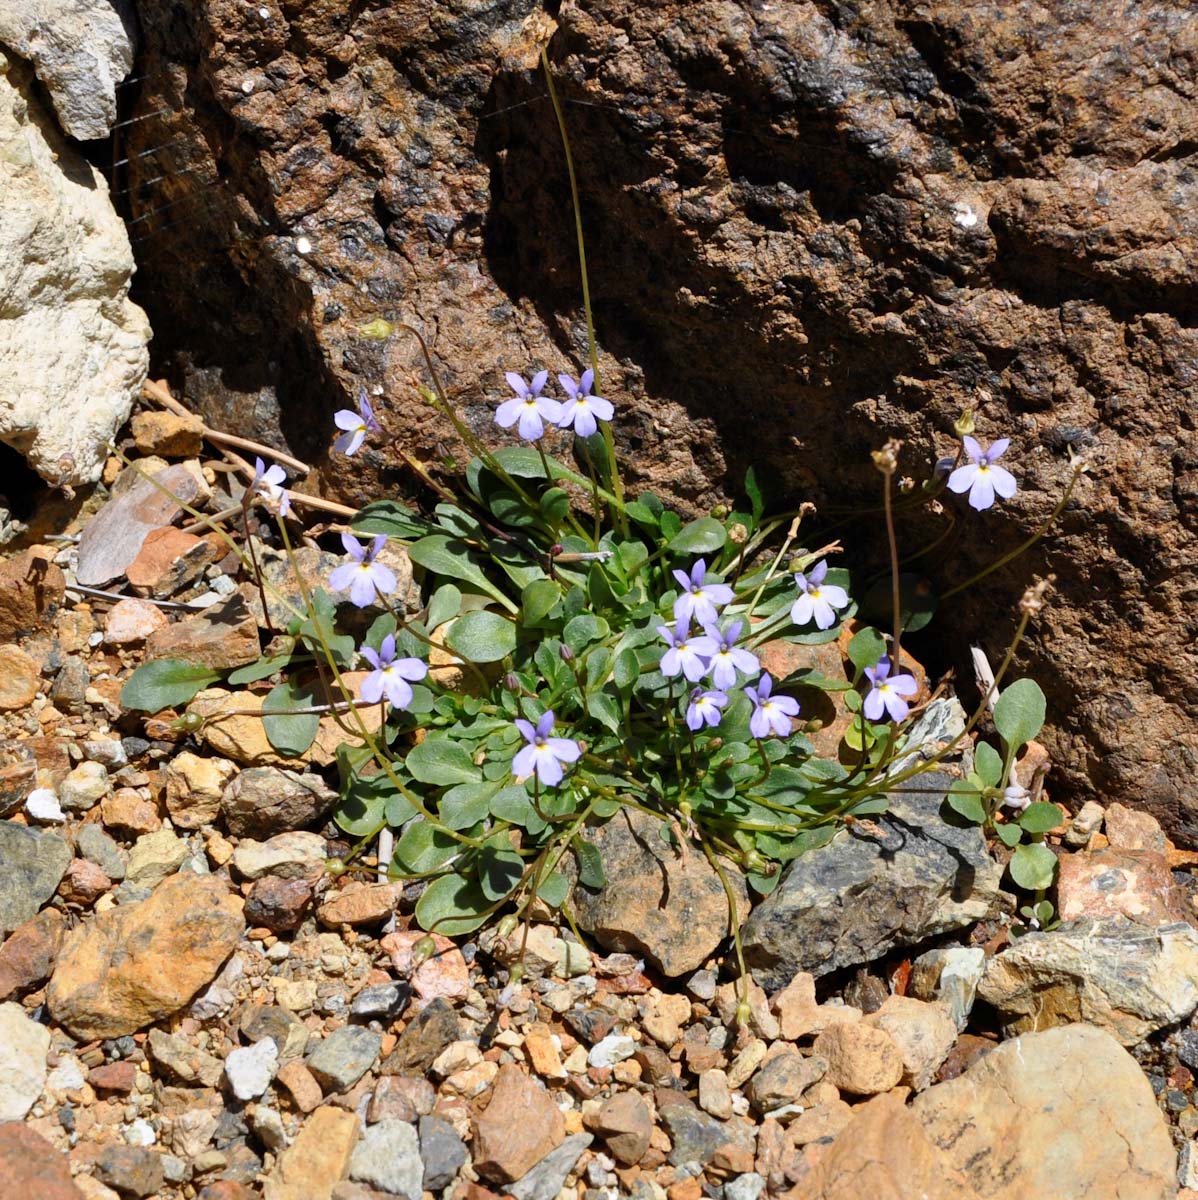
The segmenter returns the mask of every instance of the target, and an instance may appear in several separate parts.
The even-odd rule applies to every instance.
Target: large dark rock
[[[1094,464],[1051,540],[952,607],[959,668],[971,636],[997,655],[1013,626],[1009,614],[1031,571],[1055,570],[1060,594],[1034,627],[1021,661],[1049,690],[1053,757],[1072,793],[1114,792],[1153,809],[1179,837],[1198,839],[1198,723],[1192,639],[1198,491],[1196,306],[1198,28],[1186,3],[1059,0],[1056,4],[806,0],[768,5],[722,0],[589,0],[545,17],[534,0],[377,0],[260,6],[229,0],[190,5],[140,0],[145,47],[140,98],[122,147],[143,299],[161,351],[177,350],[175,382],[211,422],[279,438],[321,463],[326,486],[357,502],[395,485],[403,451],[436,466],[461,455],[444,422],[411,387],[423,367],[411,338],[372,343],[356,331],[377,317],[418,323],[466,422],[488,436],[505,369],[578,367],[584,357],[578,278],[563,158],[536,55],[543,30],[558,77],[582,183],[603,390],[614,399],[634,491],[647,483],[695,510],[735,487],[750,461],[796,499],[877,501],[869,451],[891,434],[907,440],[902,466],[910,473],[952,447],[951,423],[965,405],[977,406],[982,436],[1010,434],[1022,491],[1001,515],[968,513],[950,565],[956,579],[1016,544],[1050,512],[1078,449]],[[363,386],[378,390],[387,431],[351,462],[327,460],[332,414]],[[943,516],[903,522],[908,545],[943,530]]]
[[[939,811],[952,778],[939,772],[916,776],[890,795],[890,812],[840,832],[828,845],[803,855],[788,868],[776,890],[756,908],[742,932],[745,959],[768,992],[785,985],[800,970],[819,976],[846,966],[874,961],[895,947],[911,946],[938,934],[972,924],[984,916],[997,893],[1002,869],[990,856],[979,828],[948,825]]]

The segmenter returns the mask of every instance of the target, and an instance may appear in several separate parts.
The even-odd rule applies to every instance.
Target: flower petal
[[[513,758],[511,765],[512,774],[519,779],[526,778],[534,773],[536,762],[536,745],[529,744],[521,748]]]
[[[863,705],[863,713],[868,721],[875,722],[880,719],[884,710],[884,700],[882,692],[875,687],[866,695]]]
[[[531,742],[535,739],[535,730],[533,725],[527,720],[520,718],[515,718],[514,725],[526,741]]]
[[[532,395],[537,396],[544,387],[548,379],[549,374],[548,370],[542,370],[532,377],[529,386],[529,390]]]
[[[510,428],[520,417],[524,401],[518,398],[512,398],[500,404],[495,413],[495,421],[502,428]]]
[[[538,720],[536,726],[536,732],[540,737],[547,738],[554,728],[555,721],[555,717],[552,710],[547,710]]]
[[[989,471],[995,492],[1003,499],[1009,499],[1017,492],[1017,482],[1014,476],[1004,468],[999,466],[992,466]]]
[[[1010,444],[1010,438],[1001,438],[992,443],[986,452],[986,458],[988,463],[992,464],[1005,453]]]
[[[410,684],[398,676],[393,672],[389,672],[385,678],[387,696],[393,707],[401,709],[406,709],[413,699],[413,692]]]
[[[562,780],[564,772],[558,760],[546,745],[534,747],[535,763],[535,771],[541,783],[547,786],[556,786]]]
[[[505,372],[505,378],[508,384],[512,389],[516,396],[522,399],[527,396],[529,392],[529,388],[527,383],[522,376],[513,372]]]
[[[968,456],[976,463],[984,458],[984,453],[978,441],[973,437],[966,434],[963,438],[963,445]]]
[[[337,410],[332,417],[337,428],[348,431],[353,431],[359,428],[362,424],[362,418],[358,413],[348,410]]]
[[[964,493],[971,488],[979,470],[977,465],[972,463],[958,467],[950,474],[947,484],[948,489],[957,494]]]
[[[614,406],[612,402],[602,397],[595,396],[590,399],[589,406],[591,411],[598,420],[609,421],[614,417]]]
[[[594,383],[594,370],[588,367],[583,373],[579,383],[580,389],[585,395],[590,393]]]
[[[355,562],[361,562],[365,555],[365,549],[355,536],[351,534],[343,531],[340,537],[345,552],[350,555]]]
[[[978,472],[969,491],[969,505],[979,512],[992,507],[995,500],[994,484],[990,476],[990,470]]]
[[[553,754],[560,762],[573,763],[581,757],[582,749],[578,742],[572,739],[564,738],[549,738],[546,744]]]
[[[362,681],[360,687],[360,697],[365,703],[374,704],[380,700],[383,692],[384,683],[382,671],[377,670],[367,675]]]

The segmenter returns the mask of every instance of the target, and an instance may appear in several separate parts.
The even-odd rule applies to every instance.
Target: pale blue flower
[[[733,589],[727,585],[706,581],[706,567],[704,559],[699,559],[692,567],[690,573],[677,569],[672,572],[682,591],[674,603],[674,614],[676,621],[694,621],[703,627],[718,619],[718,607],[727,604],[733,599]]]
[[[783,737],[789,736],[791,729],[791,718],[799,715],[798,701],[788,696],[771,696],[773,682],[769,673],[763,673],[756,686],[748,686],[743,690],[755,706],[750,719],[750,732],[756,738],[763,738],[773,733]]]
[[[966,435],[962,440],[970,462],[955,469],[949,477],[947,487],[953,492],[959,494],[969,491],[969,505],[979,511],[989,508],[994,504],[996,494],[1005,499],[1011,498],[1017,490],[1016,479],[1004,468],[993,465],[1009,446],[1009,439],[1004,438],[994,442],[985,452],[974,437]]]
[[[581,756],[582,748],[576,740],[550,736],[556,720],[551,709],[542,715],[535,727],[528,720],[516,719],[514,724],[527,743],[513,758],[511,766],[513,775],[519,780],[535,775],[540,783],[552,787],[561,782],[564,773],[562,764],[574,763]]]
[[[561,419],[561,403],[539,395],[548,379],[548,371],[543,370],[535,375],[530,383],[514,372],[507,372],[504,377],[515,393],[514,397],[501,404],[495,414],[496,424],[505,429],[518,423],[518,435],[525,441],[535,441],[543,437],[545,420],[556,425]]]
[[[561,414],[558,423],[560,428],[566,429],[572,425],[576,434],[581,437],[587,437],[597,432],[597,420],[610,421],[614,414],[614,407],[609,400],[590,393],[594,380],[594,371],[588,368],[577,383],[569,375],[558,374],[559,384],[570,398],[561,405]]]
[[[281,486],[286,480],[286,472],[282,466],[275,464],[267,469],[261,457],[256,457],[255,462],[255,474],[249,489],[250,493],[258,493],[268,505],[281,516],[287,516],[290,511],[290,499],[286,490]]]
[[[892,665],[888,657],[883,657],[875,668],[865,667],[865,674],[872,685],[864,700],[863,711],[866,718],[871,721],[881,720],[884,711],[895,722],[905,720],[910,710],[905,698],[915,696],[920,688],[912,675],[904,673],[890,676]]]
[[[735,646],[744,625],[743,621],[734,621],[723,633],[714,622],[705,626],[705,637],[694,639],[692,645],[699,654],[709,657],[711,678],[716,690],[725,691],[735,685],[737,670],[750,677],[756,676],[760,669],[759,659],[748,650]]]
[[[825,583],[828,568],[826,560],[821,560],[806,575],[797,572],[793,578],[801,593],[791,608],[791,619],[797,625],[805,625],[813,620],[819,629],[825,630],[831,627],[837,619],[836,610],[847,607],[850,601],[847,592],[839,586]]]
[[[351,602],[361,609],[367,607],[373,603],[378,595],[388,595],[398,590],[396,576],[389,568],[375,560],[387,541],[386,535],[377,535],[367,549],[351,533],[341,533],[342,545],[352,561],[337,567],[329,575],[329,587],[335,592],[349,591]]]
[[[686,725],[693,731],[698,731],[705,724],[712,727],[717,726],[722,718],[722,710],[728,703],[728,697],[722,692],[713,690],[705,691],[696,687],[691,695],[686,714]]]
[[[668,678],[674,678],[681,674],[691,683],[696,683],[706,675],[710,666],[710,658],[696,651],[695,644],[702,638],[690,634],[689,621],[679,621],[673,627],[662,625],[657,627],[657,632],[671,647],[663,654],[660,664],[660,671]]]
[[[347,410],[339,410],[334,413],[334,424],[343,431],[334,441],[334,449],[349,456],[354,455],[361,446],[368,432],[379,432],[381,427],[375,417],[366,393],[363,389],[359,394],[357,402],[357,411]]]
[[[396,658],[396,643],[394,635],[389,634],[382,640],[378,653],[368,646],[362,646],[360,652],[374,668],[361,683],[359,696],[365,703],[376,704],[384,694],[395,709],[404,709],[411,703],[413,696],[411,682],[422,680],[428,675],[428,666],[423,660],[416,658]]]

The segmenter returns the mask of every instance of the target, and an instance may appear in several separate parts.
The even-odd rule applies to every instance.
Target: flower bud
[[[575,659],[575,655],[572,649],[564,643],[559,646],[559,656],[562,661],[566,663],[572,663]]]
[[[391,336],[394,330],[394,326],[383,318],[377,318],[367,324],[359,327],[358,331],[360,335],[371,340],[384,341]]]
[[[555,543],[549,548],[548,553],[551,558],[554,558],[564,553],[564,546],[560,543]]]
[[[736,1007],[734,1019],[737,1024],[742,1026],[748,1024],[752,1016],[751,1008],[747,1000],[741,1000]]]
[[[509,972],[509,985],[518,985],[524,974],[524,966],[522,962],[517,962],[510,967]]]
[[[890,438],[880,450],[872,452],[871,456],[876,467],[883,474],[889,476],[894,475],[897,470],[899,452],[903,443],[899,439]]]
[[[1003,805],[1021,812],[1031,804],[1029,791],[1018,784],[1011,784],[1003,792]]]
[[[343,859],[338,857],[329,857],[324,862],[324,868],[327,874],[335,880],[345,873],[347,869],[347,865]]]
[[[770,864],[757,850],[750,850],[743,855],[742,864],[746,870],[761,875],[768,874]]]
[[[434,939],[427,934],[413,944],[411,951],[412,968],[413,972],[436,953],[436,945]]]
[[[507,690],[514,692],[518,692],[522,690],[522,685],[518,676],[513,671],[504,677],[504,685]]]
[[[728,529],[728,540],[736,545],[742,545],[746,543],[749,535],[747,527],[743,523],[737,522]]]
[[[975,431],[975,427],[974,416],[972,410],[966,409],[953,425],[954,430],[959,437],[964,437],[968,435],[972,435]]]
[[[722,503],[716,505],[711,511],[711,516],[717,520],[721,520],[728,516],[729,512],[728,506]]]
[[[709,749],[713,751],[721,749],[724,743],[723,739],[720,735],[711,739],[709,743]]]
[[[497,926],[497,936],[502,940],[506,940],[515,930],[518,924],[518,919],[515,914],[509,913],[502,918]]]
[[[204,724],[204,719],[198,712],[188,711],[183,714],[176,720],[171,723],[172,728],[191,733],[198,732]]]

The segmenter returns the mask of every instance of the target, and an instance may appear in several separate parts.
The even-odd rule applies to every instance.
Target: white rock
[[[249,1101],[263,1094],[271,1084],[278,1066],[278,1048],[273,1038],[264,1038],[248,1047],[234,1049],[225,1059],[225,1075],[235,1096],[242,1101]]]
[[[32,64],[38,77],[49,92],[62,130],[81,141],[106,137],[117,116],[115,88],[133,66],[133,41],[111,0],[5,0],[0,6],[0,41]]]
[[[30,1019],[19,1004],[9,1002],[0,1005],[0,1122],[22,1120],[41,1096],[47,1081],[47,1056],[50,1046],[50,1031]]]
[[[138,1118],[131,1122],[123,1128],[123,1135],[127,1144],[135,1146],[147,1146],[154,1145],[157,1140],[157,1134],[152,1124],[144,1118]]]
[[[612,1033],[606,1036],[592,1047],[588,1055],[588,1064],[595,1068],[611,1067],[632,1057],[636,1052],[637,1044],[632,1038]]]
[[[31,94],[31,72],[0,54],[0,276],[4,281],[4,319],[0,321],[0,438],[24,454],[41,476],[52,483],[81,484],[99,479],[106,456],[106,445],[126,419],[147,372],[150,330],[144,312],[127,298],[134,263],[125,227],[113,209],[103,177],[66,143]],[[57,8],[34,0],[2,0],[0,22],[15,8],[23,10]],[[92,45],[90,37],[79,41],[80,48]],[[7,40],[0,25],[0,42]]]
[[[53,790],[49,788],[35,788],[29,794],[25,802],[25,809],[28,816],[34,820],[44,823],[60,823],[66,821],[66,815],[63,811]]]
[[[389,1194],[402,1197],[406,1200],[421,1200],[423,1168],[416,1129],[410,1124],[390,1117],[370,1126],[354,1150],[349,1169],[350,1178],[384,1190]]]
[[[48,1075],[46,1086],[46,1090],[61,1094],[65,1092],[79,1089],[86,1083],[86,1076],[79,1060],[73,1057],[68,1056],[61,1059],[58,1065]]]
[[[281,833],[263,842],[245,839],[240,842],[232,857],[232,866],[239,875],[248,880],[255,880],[265,875],[273,875],[286,879],[309,878],[319,875],[323,870],[326,853],[325,841],[320,835],[310,832],[298,831]]]

